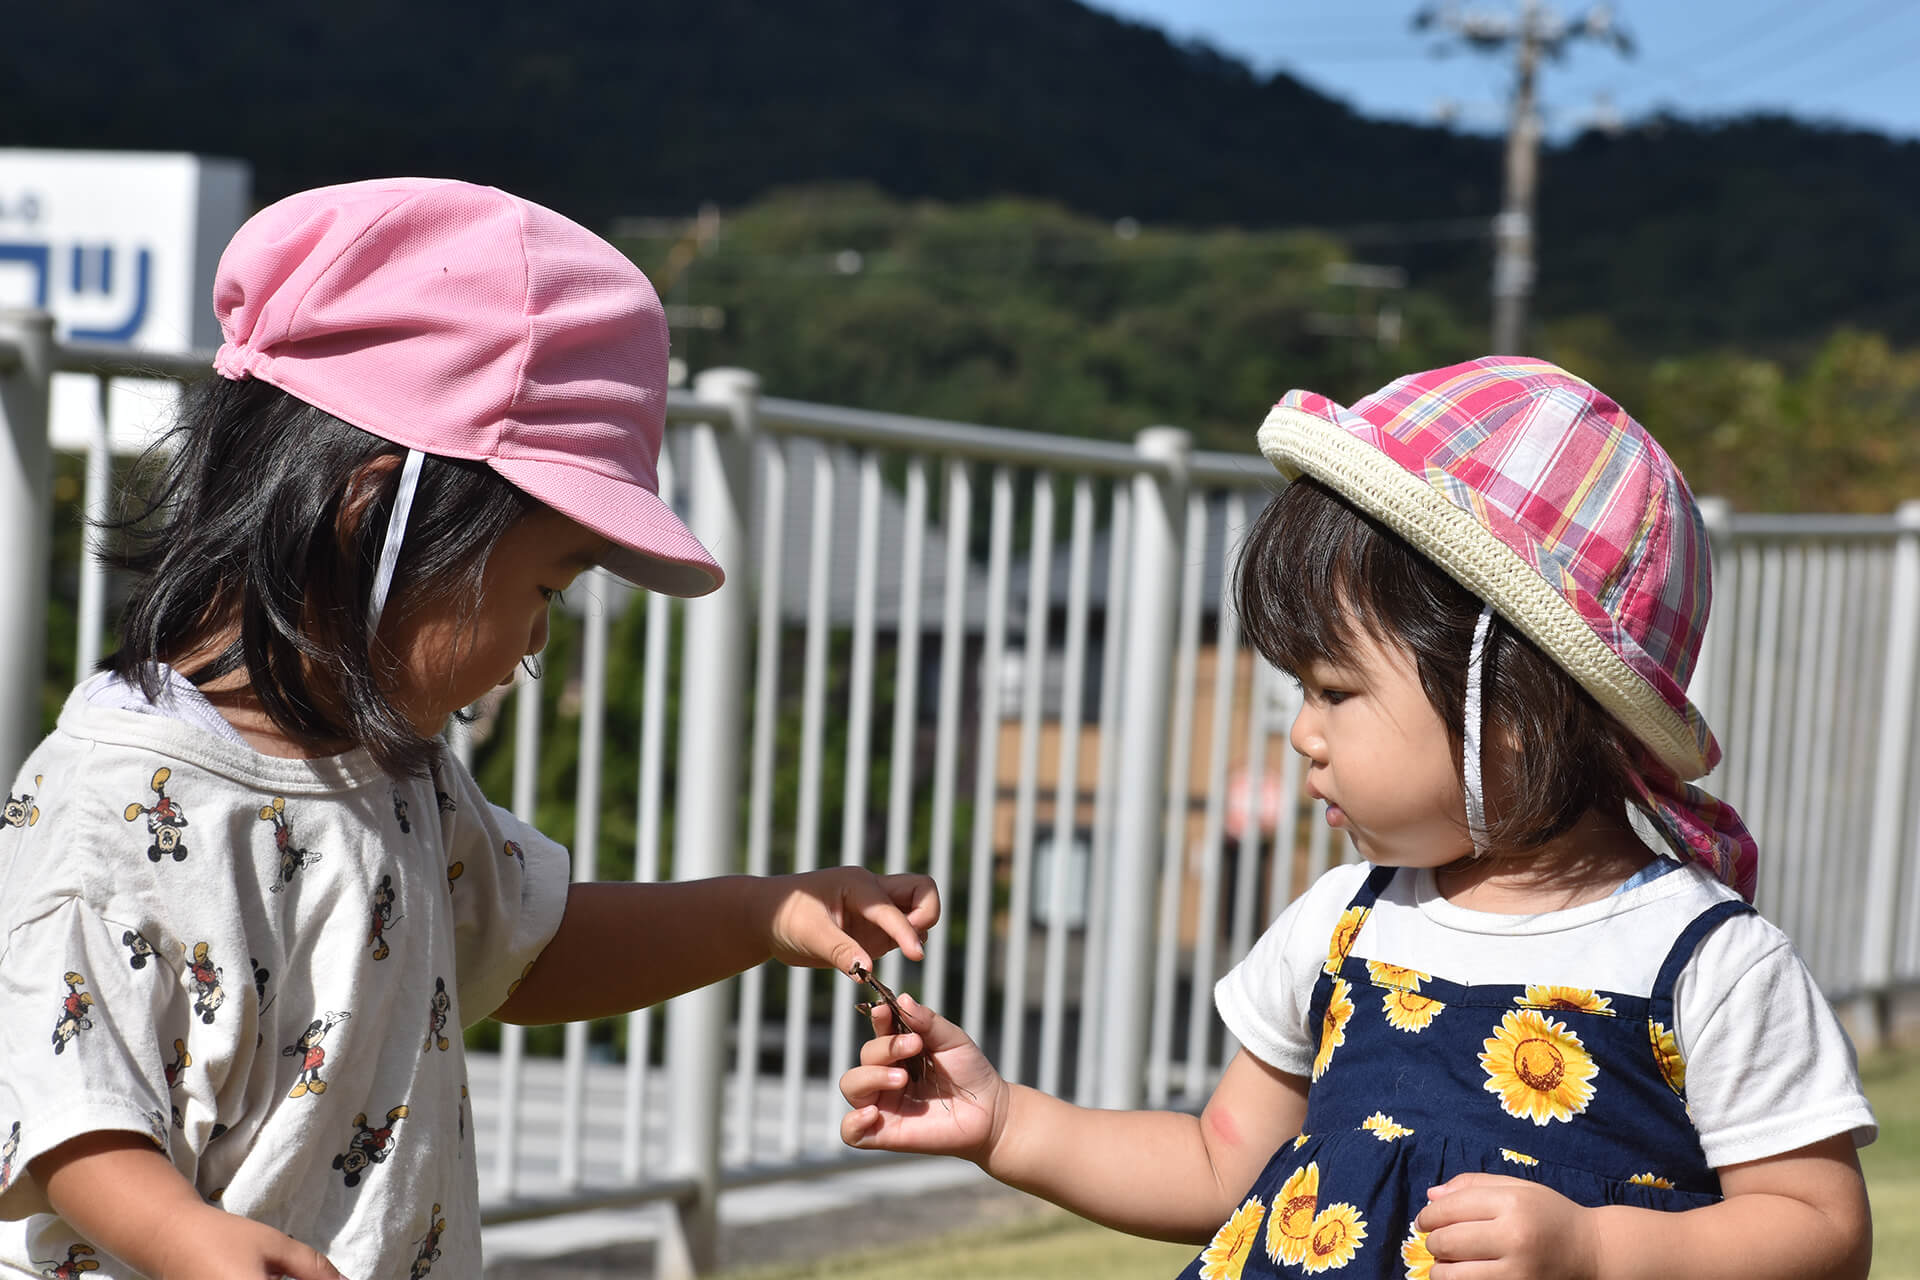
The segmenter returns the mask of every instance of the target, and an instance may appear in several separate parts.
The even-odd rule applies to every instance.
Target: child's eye
[[[1336,689],[1322,689],[1321,698],[1329,705],[1338,705],[1343,702],[1351,695],[1348,691]]]

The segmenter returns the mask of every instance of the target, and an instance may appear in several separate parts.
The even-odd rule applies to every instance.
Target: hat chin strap
[[[1464,794],[1468,827],[1473,843],[1475,857],[1485,856],[1487,849],[1487,840],[1482,769],[1482,690],[1485,659],[1494,612],[1491,605],[1486,605],[1478,616],[1470,651],[1463,722],[1463,762]]]
[[[401,548],[424,456],[421,451],[409,447],[391,510],[368,604],[368,637],[375,635],[385,607]]]

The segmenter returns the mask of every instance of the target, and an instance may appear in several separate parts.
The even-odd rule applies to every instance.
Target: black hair
[[[231,635],[214,657],[180,673],[197,684],[243,669],[262,708],[282,733],[318,750],[345,742],[363,748],[392,776],[422,775],[438,762],[440,743],[416,732],[386,688],[397,661],[368,631],[368,602],[401,468],[388,466],[369,495],[369,464],[405,448],[345,422],[270,384],[215,376],[186,389],[175,425],[143,455],[117,517],[102,523],[114,535],[102,559],[136,578],[120,623],[120,647],[99,664],[157,698],[161,683],[155,663],[175,663]],[[539,504],[479,462],[425,456],[389,596],[388,618],[431,604],[477,611],[483,568],[500,535]]]
[[[1252,647],[1277,668],[1294,674],[1316,662],[1344,664],[1362,633],[1411,653],[1425,695],[1453,743],[1455,772],[1462,773],[1465,672],[1482,601],[1400,537],[1318,480],[1303,476],[1276,495],[1256,518],[1242,547],[1234,588],[1239,615]],[[1489,631],[1482,685],[1487,804],[1486,852],[1497,857],[1527,853],[1562,834],[1592,809],[1624,820],[1627,804],[1637,802],[1633,778],[1634,738],[1563,669],[1496,612]]]

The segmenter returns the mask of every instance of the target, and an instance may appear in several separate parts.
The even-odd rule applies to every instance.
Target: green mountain
[[[1483,238],[1428,239],[1423,226],[1491,214],[1498,202],[1499,144],[1483,136],[1370,119],[1282,74],[1263,78],[1236,62],[1067,0],[653,0],[649,3],[338,0],[324,6],[243,6],[228,0],[69,0],[14,7],[0,52],[0,145],[182,149],[247,158],[263,201],[317,183],[395,172],[450,174],[501,184],[603,227],[622,214],[687,214],[705,200],[734,208],[784,184],[860,181],[898,197],[964,202],[1017,194],[1093,215],[1188,227],[1326,227],[1351,236],[1356,256],[1408,267],[1415,285],[1442,290],[1469,314],[1484,307],[1489,245]],[[1920,144],[1775,118],[1717,124],[1660,120],[1618,136],[1587,135],[1544,160],[1539,291],[1544,315],[1601,312],[1637,342],[1690,348],[1735,340],[1798,349],[1843,321],[1920,338],[1920,297],[1904,287],[1920,254]]]

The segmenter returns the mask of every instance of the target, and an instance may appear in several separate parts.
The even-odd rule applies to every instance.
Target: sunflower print
[[[1381,1142],[1390,1142],[1413,1133],[1413,1129],[1399,1125],[1392,1117],[1376,1112],[1361,1123],[1361,1129],[1372,1132]]]
[[[1337,922],[1330,939],[1328,958],[1324,967],[1328,974],[1336,974],[1349,955],[1370,912],[1370,908],[1354,906],[1346,909]]]
[[[1366,1237],[1366,1224],[1354,1205],[1337,1202],[1318,1213],[1313,1220],[1302,1265],[1308,1273],[1344,1268],[1356,1255]]]
[[[1628,1180],[1629,1184],[1664,1189],[1673,1189],[1675,1184],[1671,1180],[1651,1172],[1632,1175]]]
[[[1249,1197],[1217,1232],[1201,1256],[1200,1280],[1239,1280],[1252,1250],[1264,1209],[1259,1197]]]
[[[1287,1178],[1275,1200],[1275,1209],[1269,1218],[1265,1238],[1265,1253],[1270,1262],[1299,1265],[1305,1259],[1317,1205],[1319,1174],[1317,1163],[1310,1163]]]
[[[1686,1063],[1678,1048],[1675,1034],[1659,1022],[1650,1020],[1649,1028],[1654,1058],[1663,1078],[1675,1094],[1684,1096],[1686,1081]]]
[[[1584,1110],[1594,1095],[1593,1079],[1599,1069],[1576,1033],[1530,1009],[1507,1012],[1493,1035],[1486,1039],[1479,1061],[1488,1078],[1482,1086],[1498,1098],[1503,1109],[1516,1119],[1528,1119],[1540,1127],[1552,1120],[1567,1121]]]
[[[1537,1158],[1511,1149],[1500,1148],[1501,1156],[1510,1162],[1524,1166],[1536,1166],[1540,1163]]]
[[[1368,960],[1365,964],[1370,977],[1375,984],[1410,991],[1417,991],[1423,982],[1431,979],[1431,974],[1406,967],[1379,961]]]
[[[1579,1011],[1613,1016],[1610,998],[1598,996],[1590,989],[1551,985],[1529,984],[1524,996],[1516,999],[1516,1004],[1525,1008],[1552,1010]]]
[[[1355,1011],[1350,996],[1351,986],[1343,979],[1335,978],[1323,1021],[1321,1042],[1313,1063],[1311,1079],[1318,1082],[1325,1073],[1335,1049],[1345,1042],[1345,1027]]]
[[[1414,1228],[1401,1246],[1401,1257],[1406,1266],[1406,1280],[1431,1280],[1431,1272],[1436,1260],[1426,1244],[1427,1233]]]
[[[1388,1024],[1398,1030],[1416,1034],[1426,1029],[1446,1007],[1444,1002],[1410,989],[1392,988],[1383,996],[1382,1005]]]

